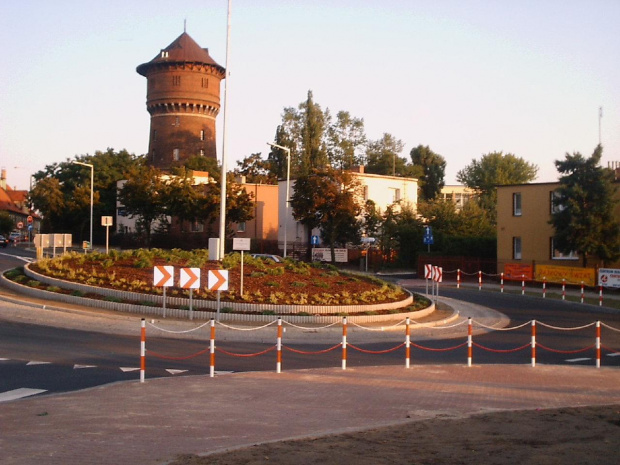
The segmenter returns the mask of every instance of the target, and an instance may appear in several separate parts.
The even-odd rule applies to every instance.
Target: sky
[[[236,161],[259,151],[266,157],[284,108],[298,106],[312,89],[315,102],[333,114],[342,110],[364,120],[367,139],[379,140],[385,132],[404,142],[403,158],[417,145],[427,145],[447,160],[445,184],[455,184],[457,172],[485,154],[502,150],[538,166],[537,183],[557,180],[554,162],[575,151],[589,157],[600,140],[604,149],[602,166],[620,159],[620,0],[311,0],[232,0],[229,59],[226,63],[228,0],[98,0],[0,0],[0,42],[3,46],[0,73],[0,166],[6,169],[9,186],[27,190],[31,174],[51,164],[111,147],[140,155],[147,152],[150,119],[146,107],[146,79],[135,72],[137,65],[150,61],[186,29],[188,34],[230,73],[227,85],[227,167],[236,168]],[[223,154],[223,100],[217,124],[217,151]]]

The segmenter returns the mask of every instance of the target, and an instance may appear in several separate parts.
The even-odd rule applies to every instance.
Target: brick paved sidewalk
[[[283,373],[259,372],[207,377],[190,377],[147,380],[145,384],[126,382],[74,393],[36,397],[0,404],[2,464],[49,464],[122,463],[143,464],[166,463],[180,454],[203,454],[246,445],[292,438],[317,436],[436,417],[450,418],[497,410],[538,409],[593,405],[620,404],[620,370],[612,368],[512,365],[488,365],[468,367],[461,365],[442,366],[376,367],[288,371]]]

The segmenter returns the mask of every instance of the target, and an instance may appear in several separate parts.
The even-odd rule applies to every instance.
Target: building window
[[[157,151],[153,150],[152,155],[152,162],[155,163],[156,156],[156,152]]]
[[[205,140],[205,132],[206,131],[202,130],[200,132],[200,140],[203,141]]]
[[[193,221],[191,225],[191,231],[194,232],[204,232],[204,227],[203,223],[197,221]]]
[[[180,150],[178,148],[174,148],[173,151],[173,160],[178,162],[180,154]]]
[[[561,252],[555,248],[554,239],[550,237],[550,258],[553,260],[579,260],[579,256],[578,256],[577,252],[573,251],[566,253]]]
[[[363,197],[364,201],[367,201],[369,198],[369,190],[368,185],[364,185],[363,188]]]
[[[206,156],[205,155],[204,149],[200,149],[199,155],[202,157]]]
[[[181,76],[177,75],[173,76],[172,77],[172,82],[173,86],[180,86],[181,82]]]
[[[242,223],[238,223],[237,232],[245,232],[246,230],[246,222],[240,222]]]
[[[553,214],[557,213],[561,211],[565,208],[564,205],[559,204],[558,201],[560,198],[560,194],[556,191],[551,191],[550,194],[550,213]]]
[[[154,130],[153,133],[153,141],[157,141],[157,130]]]
[[[521,237],[513,237],[513,259],[518,260],[522,259],[522,244]]]
[[[179,127],[180,125],[180,118],[181,117],[177,116],[175,117],[175,121],[173,125],[176,127]]]
[[[401,193],[400,189],[396,188],[390,188],[392,191],[392,203],[398,203],[401,199]]]
[[[513,216],[521,216],[522,214],[522,202],[521,193],[513,193]]]
[[[208,88],[209,83],[209,79],[207,78],[202,78],[202,87],[204,88]]]

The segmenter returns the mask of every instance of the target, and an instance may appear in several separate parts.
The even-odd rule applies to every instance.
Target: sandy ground
[[[323,465],[352,464],[358,465],[399,464],[530,464],[534,465],[579,464],[616,465],[620,463],[620,404],[600,407],[567,408],[547,410],[509,411],[477,415],[466,418],[441,418],[412,422],[390,427],[310,439],[270,443],[202,457],[194,455],[181,456],[171,464],[176,465],[188,465],[319,464]]]

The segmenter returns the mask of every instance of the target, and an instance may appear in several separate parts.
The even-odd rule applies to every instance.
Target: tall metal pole
[[[599,107],[599,145],[601,145],[601,122],[603,114],[603,108],[601,107]]]
[[[226,50],[225,80],[224,103],[223,138],[221,173],[221,191],[219,237],[220,241],[219,248],[219,259],[222,260],[225,254],[226,204],[226,170],[227,148],[227,143],[228,97],[230,81],[230,41],[231,19],[231,10],[232,0],[228,0],[227,27]]]
[[[92,249],[93,247],[93,215],[94,193],[94,165],[77,161],[74,161],[73,163],[84,166],[89,167],[91,171],[91,177],[90,182],[91,186],[90,199],[90,241],[89,248]]]
[[[285,151],[287,155],[287,167],[286,190],[285,206],[284,225],[284,238],[283,257],[286,258],[287,256],[287,233],[288,213],[290,193],[290,148],[271,143],[266,143],[271,146]]]

